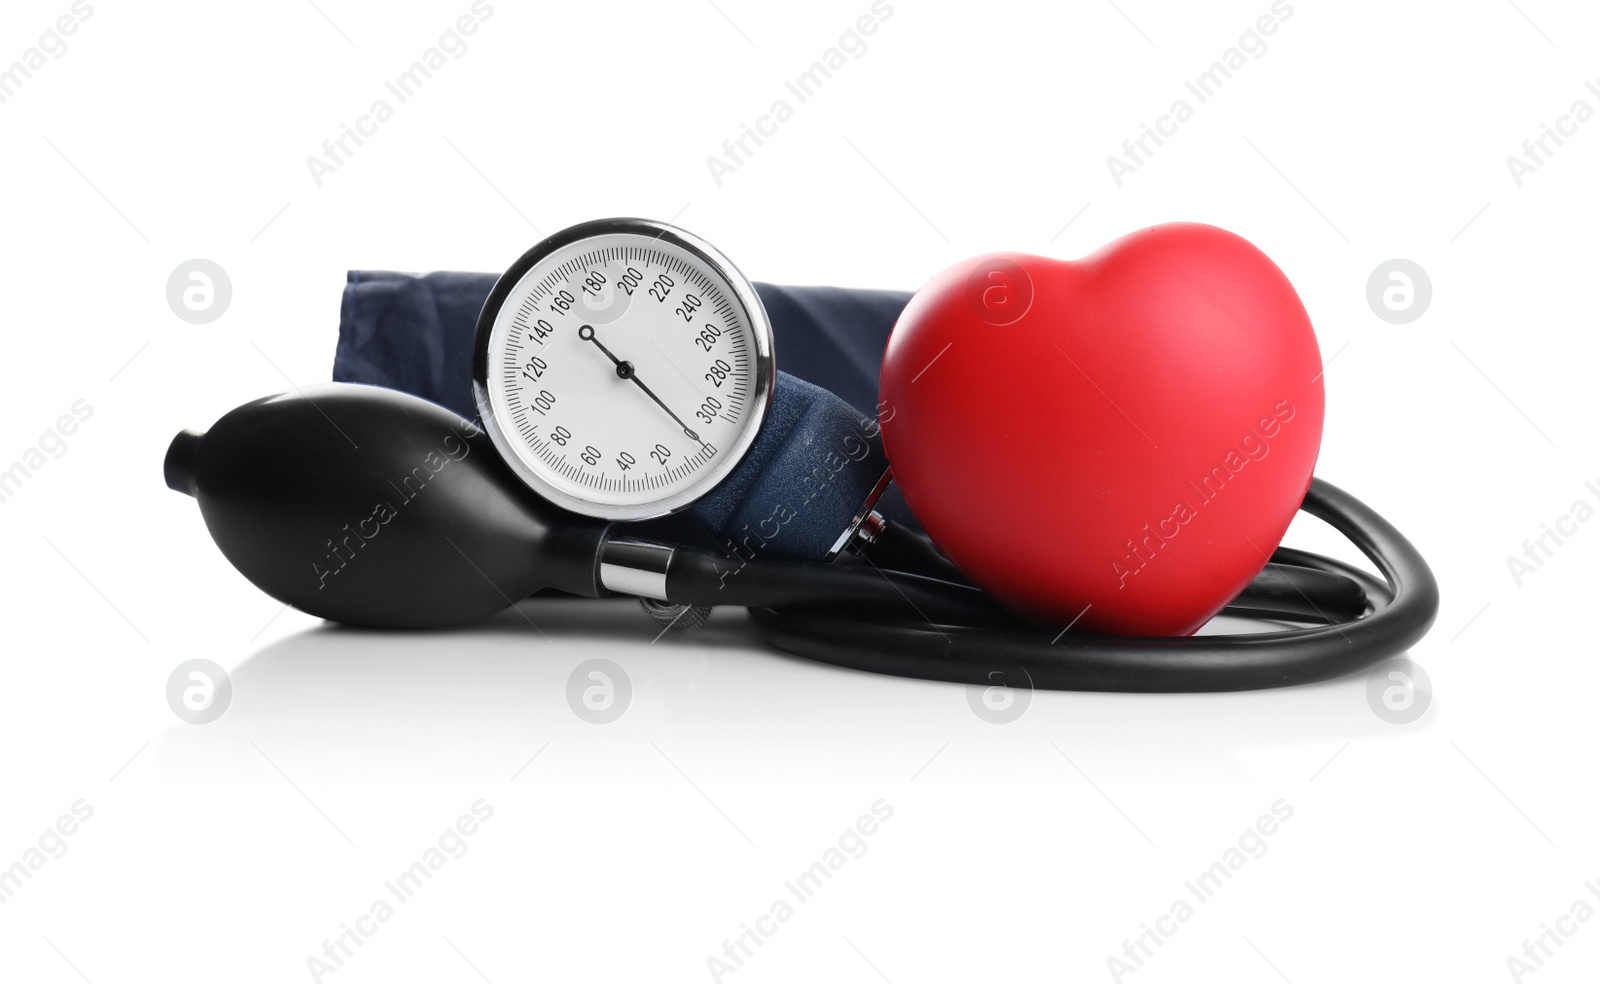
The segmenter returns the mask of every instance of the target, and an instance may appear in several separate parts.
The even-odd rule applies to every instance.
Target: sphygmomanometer
[[[781,650],[842,666],[930,679],[1084,690],[1207,691],[1279,686],[1343,676],[1405,651],[1429,629],[1438,605],[1437,585],[1423,558],[1397,530],[1359,500],[1312,475],[1322,432],[1322,365],[1308,316],[1285,276],[1246,240],[1207,225],[1159,225],[1072,264],[1014,253],[983,256],[943,271],[913,296],[756,286],[711,244],[665,223],[622,218],[585,223],[544,239],[498,278],[436,278],[426,304],[406,304],[421,279],[351,276],[345,310],[382,300],[342,336],[335,382],[248,403],[171,443],[164,466],[168,485],[197,497],[210,532],[231,563],[268,594],[308,613],[353,625],[422,629],[470,623],[544,589],[588,597],[635,595],[663,626],[692,629],[716,606],[745,606],[763,637]],[[1362,551],[1379,573],[1279,544],[1298,508],[1328,522]],[[1246,634],[1194,634],[1222,612],[1290,624]],[[882,354],[876,388],[849,367],[859,352]],[[809,379],[780,370],[791,360]]]

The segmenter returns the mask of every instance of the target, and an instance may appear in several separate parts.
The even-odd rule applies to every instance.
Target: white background
[[[1600,79],[1599,14],[1578,2],[1295,3],[1270,43],[1119,189],[1104,163],[1269,9],[1268,1],[925,4],[899,0],[866,47],[719,188],[705,165],[869,8],[865,0],[534,5],[500,0],[470,42],[319,188],[305,164],[468,9],[469,2],[95,3],[69,45],[0,106],[0,282],[4,287],[0,467],[20,459],[77,399],[94,414],[0,510],[5,642],[0,663],[0,867],[17,860],[78,799],[95,813],[0,909],[0,976],[16,981],[290,981],[478,798],[495,810],[469,844],[327,981],[709,980],[708,961],[880,798],[894,817],[728,981],[1108,980],[1108,962],[1280,798],[1294,817],[1129,980],[1506,980],[1508,960],[1600,879],[1594,829],[1596,523],[1587,524],[1519,587],[1505,564],[1600,481],[1595,438],[1595,219],[1600,120],[1589,122],[1518,188],[1505,161]],[[950,262],[996,248],[1076,258],[1137,227],[1186,218],[1242,233],[1282,266],[1312,312],[1327,368],[1328,418],[1318,473],[1366,499],[1422,547],[1443,584],[1439,623],[1411,655],[1433,679],[1433,707],[1414,725],[1385,724],[1367,706],[1364,677],[1281,691],[1205,697],[1038,693],[1019,722],[996,727],[973,715],[962,687],[855,674],[774,654],[732,610],[699,635],[661,639],[632,605],[524,605],[549,642],[510,612],[470,631],[408,636],[348,633],[286,611],[235,574],[209,540],[193,502],[163,487],[159,462],[170,437],[253,397],[328,378],[346,268],[500,270],[541,236],[580,220],[628,213],[673,220],[716,243],[757,280],[912,289]],[[163,699],[168,673],[199,656],[233,673],[234,706],[208,727],[179,723]],[[597,654],[618,661],[633,681],[633,705],[612,725],[582,723],[565,703],[567,674]],[[185,325],[166,306],[168,273],[194,256],[218,261],[233,279],[233,304],[213,325]],[[1366,305],[1367,275],[1391,257],[1414,259],[1432,275],[1433,305],[1412,325],[1386,325]],[[0,66],[19,56],[68,8],[68,0],[9,0],[0,11]],[[1591,979],[1600,965],[1600,918],[1581,925],[1536,974],[1540,983]],[[1296,523],[1289,544],[1327,545],[1312,524]]]

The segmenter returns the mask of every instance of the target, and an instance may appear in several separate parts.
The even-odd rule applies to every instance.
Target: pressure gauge
[[[751,283],[715,248],[679,228],[645,219],[607,219],[581,224],[551,236],[526,253],[499,279],[478,318],[473,393],[483,424],[508,464],[534,491],[572,512],[612,520],[644,520],[683,509],[707,493],[735,468],[756,437],[771,398],[774,376],[772,331],[765,310]]]

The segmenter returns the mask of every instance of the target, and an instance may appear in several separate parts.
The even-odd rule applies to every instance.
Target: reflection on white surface
[[[767,647],[741,609],[719,609],[709,624],[692,634],[664,634],[631,602],[536,599],[466,629],[441,632],[379,632],[323,624],[269,645],[233,669],[234,704],[214,725],[170,728],[161,745],[166,770],[198,777],[236,774],[240,758],[260,760],[250,743],[293,763],[293,772],[363,783],[446,778],[506,781],[548,742],[553,751],[545,765],[580,752],[596,778],[627,765],[650,742],[713,758],[727,769],[786,783],[914,771],[949,742],[937,772],[981,770],[986,777],[1025,780],[1054,742],[1092,757],[1101,768],[1134,777],[1205,781],[1238,773],[1240,757],[1311,745],[1309,756],[1350,739],[1398,734],[1368,710],[1362,676],[1316,685],[1240,694],[1154,695],[1036,691],[1021,718],[999,726],[974,715],[964,686],[861,673],[793,657]],[[632,693],[626,713],[605,726],[584,722],[568,703],[568,681],[580,664],[598,658],[611,659],[626,672]]]

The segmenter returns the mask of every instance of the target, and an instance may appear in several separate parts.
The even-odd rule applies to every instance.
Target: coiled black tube
[[[909,677],[986,685],[1000,672],[1009,685],[1048,689],[1139,692],[1212,692],[1269,688],[1319,681],[1355,673],[1408,649],[1426,633],[1437,612],[1440,591],[1424,558],[1391,524],[1351,495],[1319,479],[1313,481],[1301,508],[1338,529],[1378,566],[1383,582],[1339,561],[1299,551],[1281,551],[1274,559],[1355,584],[1361,604],[1330,611],[1304,597],[1305,607],[1323,610],[1293,617],[1302,622],[1321,616],[1328,624],[1256,634],[1142,638],[1063,634],[1058,637],[1018,625],[974,624],[965,617],[987,611],[976,601],[960,612],[943,602],[962,597],[948,589],[974,590],[962,585],[871,570],[811,572],[817,580],[806,608],[770,581],[750,597],[751,616],[769,643],[789,653],[845,667]],[[860,611],[818,610],[816,606],[833,576],[860,594]],[[1296,590],[1288,581],[1233,610],[1284,617],[1267,596]],[[922,618],[892,604],[887,590],[921,602]],[[685,571],[679,587],[697,577]],[[747,603],[730,596],[719,603]]]

